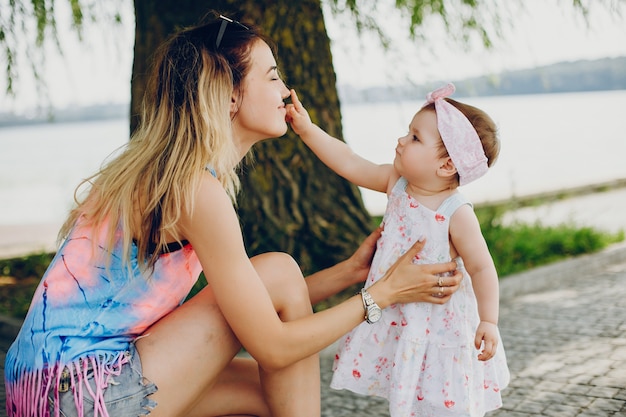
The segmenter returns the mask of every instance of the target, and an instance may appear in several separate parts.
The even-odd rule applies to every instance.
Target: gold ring
[[[443,296],[443,288],[441,285],[439,288],[439,292],[438,294],[439,296]]]
[[[438,279],[438,285],[439,287],[443,287],[443,277],[440,276]]]

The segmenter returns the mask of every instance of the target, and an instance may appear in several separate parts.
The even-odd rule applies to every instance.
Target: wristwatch
[[[371,296],[364,287],[361,291],[362,300],[365,312],[365,320],[370,324],[376,323],[382,316],[382,309],[376,304]]]

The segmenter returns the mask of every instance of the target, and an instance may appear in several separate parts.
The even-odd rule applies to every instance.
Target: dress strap
[[[217,178],[217,174],[215,170],[212,166],[207,164],[205,168],[205,170],[211,171],[210,172],[215,178]]]
[[[408,182],[404,177],[400,177],[395,184],[392,190],[392,193],[401,192],[405,192]]]
[[[442,214],[448,218],[450,218],[458,208],[466,204],[473,208],[473,206],[469,199],[462,194],[458,192],[456,192],[443,201],[436,212]]]

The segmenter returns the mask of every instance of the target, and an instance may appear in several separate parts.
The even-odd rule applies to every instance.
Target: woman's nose
[[[291,94],[290,90],[287,87],[284,82],[281,81],[282,85],[282,89],[281,94],[282,98],[285,99],[289,98]]]

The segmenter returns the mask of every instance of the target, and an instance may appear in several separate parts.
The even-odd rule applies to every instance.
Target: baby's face
[[[437,126],[437,117],[434,111],[421,109],[413,118],[409,126],[408,134],[398,139],[398,143],[394,163],[395,169],[411,183],[411,178],[422,180],[426,179],[431,175],[436,175],[436,170],[439,165],[441,154],[442,141]]]

